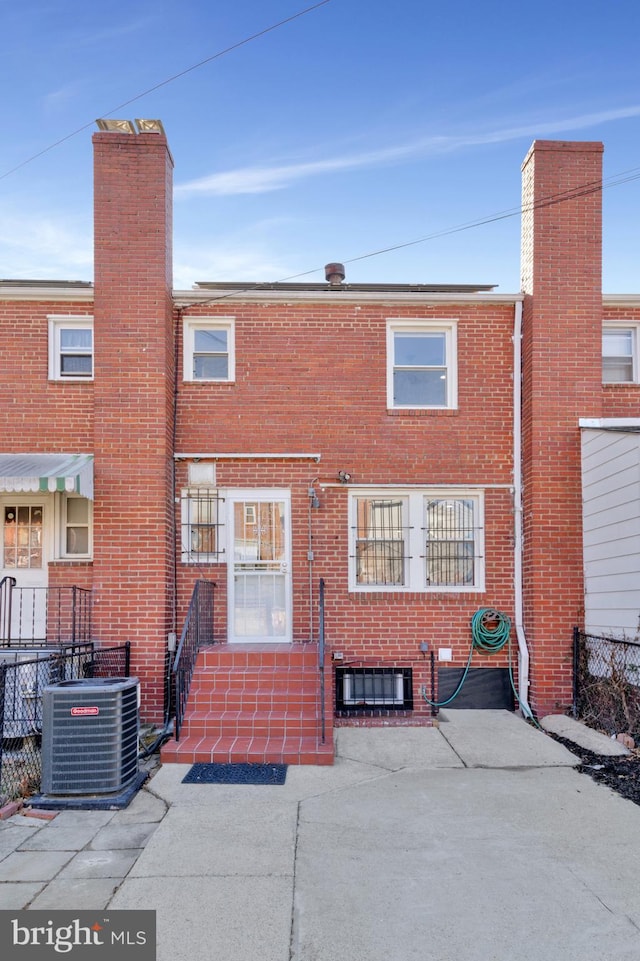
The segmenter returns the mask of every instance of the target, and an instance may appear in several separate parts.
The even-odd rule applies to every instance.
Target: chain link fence
[[[0,803],[37,793],[40,788],[41,770],[42,710],[42,692],[47,685],[73,679],[108,677],[125,677],[130,675],[130,642],[109,648],[100,648],[91,643],[62,646],[58,649],[24,650],[0,647]]]
[[[613,735],[621,733],[629,734],[640,744],[640,642],[587,634],[574,628],[574,676],[573,715],[591,727]]]

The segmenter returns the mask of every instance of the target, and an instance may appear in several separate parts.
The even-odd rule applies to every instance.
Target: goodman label
[[[66,957],[76,961],[156,961],[156,912],[151,910],[58,911],[28,910],[13,911],[0,909],[0,955],[8,961],[38,961],[42,959]]]

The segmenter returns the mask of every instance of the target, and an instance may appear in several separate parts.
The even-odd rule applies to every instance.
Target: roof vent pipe
[[[345,280],[345,269],[343,263],[330,263],[325,266],[325,278],[328,283],[333,286],[339,286]]]

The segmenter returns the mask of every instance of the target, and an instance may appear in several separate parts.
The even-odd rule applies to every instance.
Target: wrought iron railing
[[[321,743],[324,744],[326,740],[325,680],[325,580],[321,578],[319,584],[319,614],[318,647],[319,690],[320,710],[320,729]]]
[[[77,586],[59,587],[17,587],[15,578],[8,576],[0,580],[0,647],[49,647],[67,644],[88,643],[92,640],[91,627],[92,596],[91,591]]]
[[[640,741],[640,643],[637,639],[628,640],[588,634],[574,627],[573,642],[573,715],[590,726],[612,735],[623,733],[630,734],[636,741]]]
[[[179,740],[192,675],[198,652],[202,644],[213,641],[214,590],[215,586],[214,582],[204,580],[196,581],[172,669],[172,682],[173,702],[171,710],[175,717],[175,738]]]
[[[42,691],[47,685],[73,679],[107,677],[125,677],[130,675],[130,642],[115,647],[101,648],[91,644],[63,646],[56,650],[46,649],[29,652],[5,648],[0,651],[0,802],[19,797],[27,797],[39,790],[41,773],[41,743],[43,719]]]

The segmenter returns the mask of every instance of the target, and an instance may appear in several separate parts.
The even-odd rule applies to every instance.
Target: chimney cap
[[[107,118],[101,118],[96,120],[96,123],[99,129],[104,132],[115,132],[129,134],[135,134],[136,130],[133,124],[130,120],[123,120]]]
[[[339,285],[345,280],[345,269],[343,264],[338,262],[327,263],[325,267],[325,278],[328,283],[332,285]]]
[[[146,133],[155,133],[165,135],[165,132],[162,123],[159,119],[147,119],[137,118],[133,121],[124,119],[100,118],[95,121],[100,131],[107,132],[113,132],[129,134]]]

